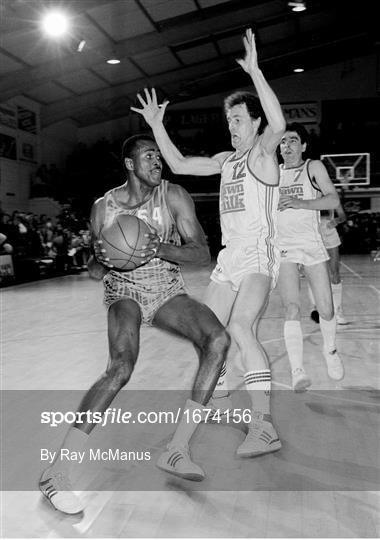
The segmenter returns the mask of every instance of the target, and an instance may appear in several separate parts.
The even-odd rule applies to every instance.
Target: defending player
[[[270,292],[276,282],[279,264],[279,252],[275,245],[279,171],[276,155],[276,149],[284,131],[285,123],[280,105],[258,66],[254,34],[248,29],[244,38],[245,58],[237,60],[242,69],[249,74],[255,86],[259,98],[249,92],[236,92],[225,99],[225,112],[234,151],[226,151],[211,157],[184,157],[171,141],[162,122],[168,101],[159,106],[154,88],[151,94],[145,88],[145,96],[138,95],[142,108],[130,108],[142,115],[153,130],[157,142],[167,163],[175,173],[206,176],[221,173],[220,210],[223,243],[226,247],[219,253],[217,264],[212,274],[205,300],[224,325],[228,325],[231,336],[237,343],[245,371],[245,383],[251,399],[254,420],[250,423],[247,437],[237,451],[238,456],[248,457],[281,449],[281,445],[270,415],[271,372],[266,354],[257,337],[258,323],[265,310]]]
[[[98,262],[93,256],[89,264],[89,271],[93,278],[103,278],[105,293],[105,303],[108,307],[109,361],[105,372],[86,394],[79,407],[79,411],[104,412],[132,374],[139,352],[139,332],[142,321],[191,340],[199,356],[199,366],[192,390],[192,400],[187,400],[186,409],[201,409],[210,398],[218,378],[229,344],[229,336],[210,308],[187,296],[179,265],[184,263],[209,264],[209,252],[203,231],[196,217],[191,196],[181,187],[161,179],[162,166],[161,155],[153,138],[145,135],[137,135],[124,142],[122,154],[127,177],[126,183],[111,190],[94,204],[91,216],[92,233],[95,241],[102,226],[109,224],[120,214],[132,214],[146,221],[158,233],[147,236],[146,255],[146,264],[132,271],[120,272],[108,267],[109,263],[101,248],[101,242],[95,242]],[[202,469],[191,461],[188,446],[189,441],[197,425],[190,414],[183,417],[168,448],[160,457],[157,464],[161,469],[187,479],[201,480],[205,477]],[[56,508],[66,513],[77,513],[83,510],[83,504],[71,489],[69,463],[56,460],[52,467],[44,471],[40,480],[40,489]],[[85,422],[73,426],[69,431],[61,447],[73,451],[82,451],[95,424]]]
[[[344,376],[343,364],[336,350],[336,324],[327,262],[328,255],[319,230],[319,211],[337,208],[339,204],[339,198],[324,166],[320,160],[305,160],[301,157],[307,146],[307,130],[300,124],[294,123],[287,126],[286,131],[281,140],[280,149],[284,162],[280,167],[280,196],[278,218],[278,244],[281,251],[281,264],[278,284],[285,310],[284,338],[292,373],[292,382],[294,391],[302,391],[312,384],[303,367],[303,339],[300,321],[300,287],[298,265],[302,265],[312,290],[320,316],[320,324],[323,340],[323,352],[329,376],[335,380],[341,380]]]
[[[321,217],[320,230],[323,241],[328,253],[329,257],[328,263],[332,290],[334,309],[338,326],[349,324],[344,315],[342,305],[342,282],[340,274],[340,263],[339,248],[341,241],[336,228],[337,225],[346,221],[346,215],[341,204],[335,210],[321,211]],[[311,318],[317,323],[319,323],[319,314],[316,308],[314,298],[311,290],[309,286],[308,291],[312,305]]]

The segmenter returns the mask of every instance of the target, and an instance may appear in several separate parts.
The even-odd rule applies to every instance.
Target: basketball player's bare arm
[[[279,100],[267,82],[258,65],[257,53],[254,34],[251,29],[247,29],[243,42],[245,49],[245,57],[242,59],[237,59],[237,63],[241,66],[244,71],[250,75],[254,85],[262,107],[268,122],[268,125],[260,139],[259,143],[263,153],[270,155],[274,154],[285,130],[286,123]]]
[[[102,249],[101,242],[98,241],[98,236],[102,223],[102,216],[104,215],[103,202],[103,198],[97,200],[92,207],[90,219],[91,243],[91,255],[87,264],[89,274],[92,279],[101,280],[113,266],[107,263],[107,259],[104,255]]]
[[[339,206],[335,209],[336,215],[329,222],[329,227],[332,228],[336,227],[339,224],[343,223],[347,221],[347,217],[343,208],[341,204],[339,204]]]
[[[157,256],[168,261],[179,263],[191,263],[205,266],[209,264],[210,260],[210,255],[205,235],[203,230],[196,216],[193,200],[186,190],[179,185],[171,184],[168,190],[168,203],[176,224],[179,233],[184,242],[182,246],[175,246],[171,244],[161,243],[158,251]]]
[[[278,184],[279,178],[277,158],[275,152],[285,130],[286,123],[279,100],[267,82],[258,65],[257,53],[255,41],[255,37],[251,29],[248,29],[243,40],[245,51],[245,57],[242,59],[237,59],[237,63],[241,66],[244,71],[250,75],[266,117],[268,124],[258,141],[258,148],[249,154],[249,165],[252,171],[263,181],[274,186]]]
[[[318,185],[322,193],[322,197],[315,199],[298,199],[298,198],[285,195],[280,195],[279,205],[278,207],[280,211],[290,208],[297,209],[320,210],[328,210],[337,208],[339,205],[339,197],[323,163],[319,160],[314,160],[310,162],[309,170],[309,174]]]
[[[144,97],[137,93],[137,97],[143,108],[131,107],[131,110],[136,112],[142,115],[147,123],[152,129],[155,139],[164,158],[173,172],[176,174],[183,174],[205,176],[217,174],[221,172],[221,166],[225,158],[219,157],[224,154],[228,156],[229,152],[222,153],[212,157],[185,157],[174,144],[171,140],[164,126],[163,121],[165,110],[169,102],[165,100],[162,104],[158,104],[156,92],[154,88],[150,92],[145,87],[144,92]]]

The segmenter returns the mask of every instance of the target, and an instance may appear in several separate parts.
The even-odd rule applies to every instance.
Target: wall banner
[[[18,119],[18,128],[21,130],[26,131],[30,133],[37,134],[37,117],[35,112],[31,111],[20,106],[17,107]]]

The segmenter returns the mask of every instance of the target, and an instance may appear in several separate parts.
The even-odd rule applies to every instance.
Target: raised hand
[[[165,100],[162,104],[158,104],[156,92],[153,87],[150,94],[148,89],[146,87],[144,90],[145,96],[143,97],[139,94],[137,94],[137,98],[141,104],[143,108],[130,107],[131,110],[138,113],[142,115],[149,126],[153,127],[154,124],[159,123],[163,121],[164,113],[169,101]]]
[[[254,70],[258,69],[257,50],[256,51],[255,37],[251,29],[248,29],[243,39],[243,43],[245,48],[245,57],[242,59],[236,59],[237,63],[242,67],[245,72],[250,73]]]

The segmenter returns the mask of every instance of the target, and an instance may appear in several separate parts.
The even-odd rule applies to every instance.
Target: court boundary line
[[[345,263],[341,261],[340,260],[340,264],[343,266],[356,277],[360,279],[361,280],[363,280],[363,277],[352,269],[352,268]],[[375,287],[375,286],[370,284],[366,284],[366,286],[374,290],[380,295],[380,290]]]

